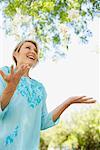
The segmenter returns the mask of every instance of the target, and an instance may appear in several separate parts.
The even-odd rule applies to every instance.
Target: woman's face
[[[33,43],[29,42],[25,42],[21,47],[19,52],[16,51],[14,54],[15,58],[16,56],[17,62],[17,66],[20,66],[22,64],[29,64],[31,68],[32,67],[35,67],[36,63],[37,65],[38,59],[38,51]]]

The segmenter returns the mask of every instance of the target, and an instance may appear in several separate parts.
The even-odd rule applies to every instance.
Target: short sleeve
[[[6,86],[6,83],[3,79],[0,73],[0,96],[1,96]],[[3,119],[4,116],[8,109],[8,104],[4,110],[1,109],[1,106],[0,109],[0,120]],[[1,68],[0,69],[1,70],[5,73],[7,73],[8,69],[8,68],[9,67],[5,66]]]
[[[54,126],[58,124],[60,120],[60,117],[59,117],[54,121],[53,122],[52,115],[53,117],[53,112],[49,112],[48,114],[48,112],[46,104],[47,93],[44,87],[44,85],[42,90],[44,91],[42,91],[44,96],[42,107],[42,111],[41,120],[41,130],[43,130]]]

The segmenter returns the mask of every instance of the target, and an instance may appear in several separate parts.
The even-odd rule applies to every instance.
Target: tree
[[[35,40],[40,43],[40,50],[41,48],[40,58],[45,58],[46,54],[48,51],[53,52],[52,60],[54,60],[57,58],[66,56],[69,44],[70,44],[72,30],[74,31],[83,43],[86,43],[92,35],[92,32],[88,29],[87,24],[88,26],[88,21],[93,20],[93,19],[99,11],[99,1],[97,0],[89,0],[91,1],[85,0],[35,0],[4,0],[0,1],[2,5],[2,9],[4,17],[4,30],[5,28],[7,34],[12,35],[14,35],[18,41],[27,37],[29,38],[33,38]]]
[[[100,105],[98,105],[88,110],[85,110],[81,112],[77,115],[76,119],[74,115],[73,120],[73,122],[75,126],[72,131],[72,135],[76,135],[75,136],[77,140],[77,150],[81,149],[82,150],[99,150],[100,148],[100,121]],[[74,121],[75,119],[75,123]],[[76,121],[77,120],[79,121]]]
[[[69,120],[66,116],[66,121],[60,121],[60,123],[56,126],[51,129],[51,128],[47,130],[41,134],[41,139],[46,142],[44,142],[47,147],[48,144],[48,147],[44,149],[49,149],[47,148],[52,147],[56,148],[57,147],[61,149],[68,146],[70,148],[68,149],[83,150],[99,150],[100,148],[100,111],[100,104],[98,104],[94,106],[89,108],[90,109],[83,109],[78,112],[74,110],[72,112],[71,110],[70,118]]]
[[[60,123],[56,126],[52,128],[48,129],[48,131],[43,131],[41,134],[40,146],[42,146],[41,149],[43,149],[44,145],[45,145],[45,149],[50,148],[54,148],[54,149],[58,148],[62,149],[63,145],[63,144],[67,139],[70,134],[69,135],[70,131],[69,133],[68,128],[65,122],[64,121],[60,121]],[[43,145],[43,142],[42,141],[46,141],[44,143],[46,144]],[[47,144],[48,146],[47,148],[46,146]]]

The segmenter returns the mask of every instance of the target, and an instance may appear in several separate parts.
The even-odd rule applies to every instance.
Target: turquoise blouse
[[[52,112],[48,113],[46,105],[46,101],[47,95],[45,88],[42,83],[34,79],[30,79],[29,77],[22,76],[18,85],[9,103],[4,110],[0,110],[0,150],[38,150],[39,146],[40,138],[40,130],[43,130],[54,126],[55,125],[59,123],[60,117],[58,117],[56,121],[52,121]],[[0,95],[1,97],[2,93],[6,86],[6,82],[3,79],[1,75],[0,76]],[[10,68],[11,67],[5,66],[1,68],[0,68],[4,73],[9,74],[10,72]]]

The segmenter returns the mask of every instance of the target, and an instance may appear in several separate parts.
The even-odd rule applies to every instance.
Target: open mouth
[[[28,56],[26,57],[32,60],[34,60],[36,59],[32,56]]]

